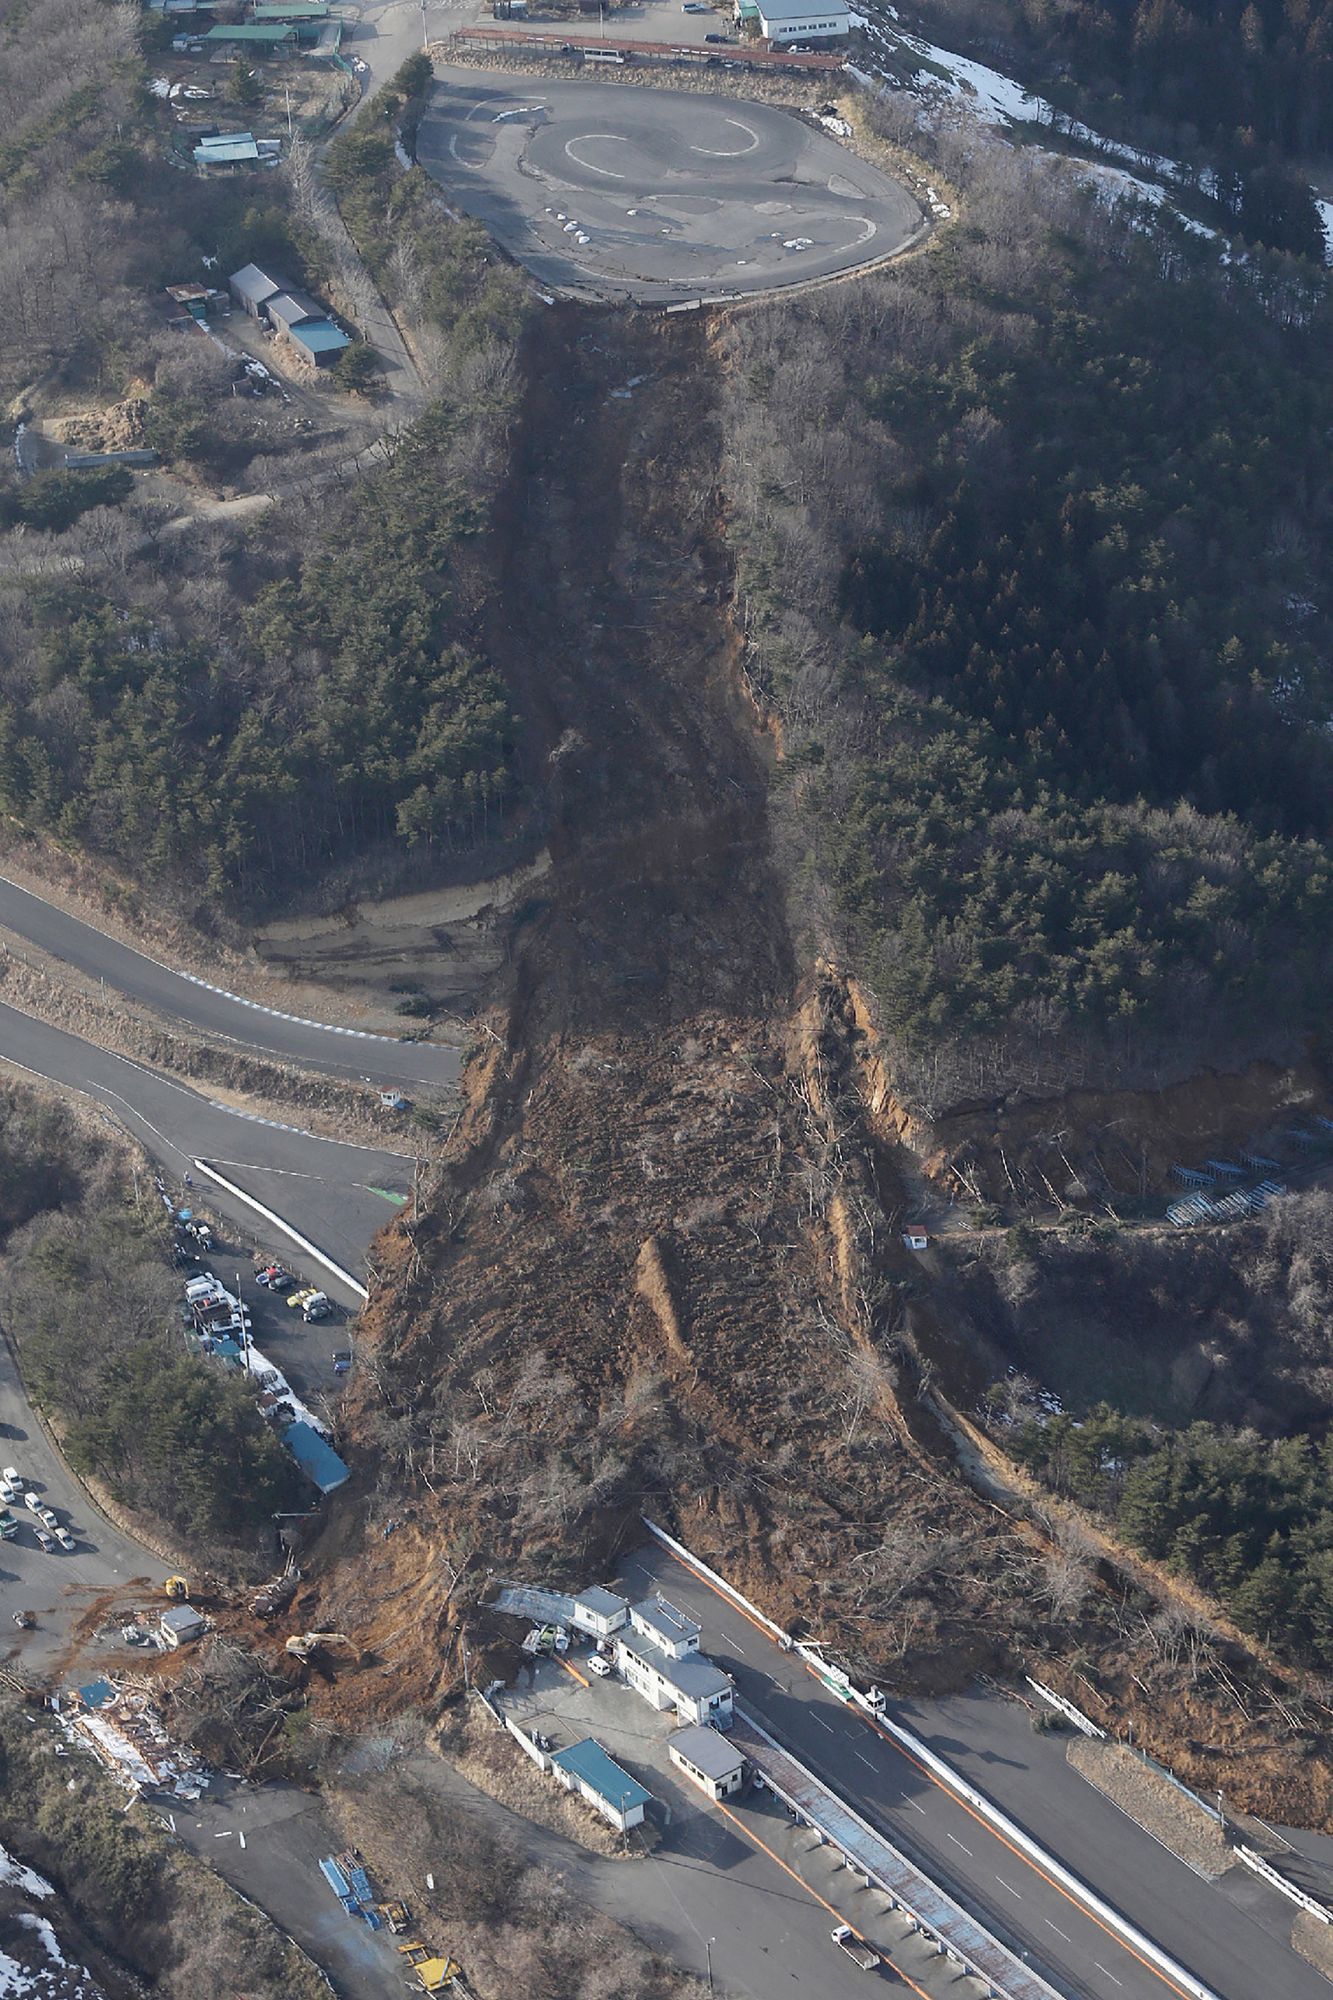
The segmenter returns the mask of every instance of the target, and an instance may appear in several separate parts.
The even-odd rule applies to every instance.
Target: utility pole
[[[289,142],[293,134],[290,93],[290,86],[288,82],[284,87],[285,89],[287,128]]]
[[[706,1941],[707,1969],[708,1987],[710,1996],[714,1995],[714,1983],[711,1953],[712,1947],[716,1940],[710,1937]]]

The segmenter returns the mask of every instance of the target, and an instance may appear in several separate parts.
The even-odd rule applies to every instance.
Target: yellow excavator
[[[177,1603],[187,1601],[190,1595],[189,1579],[181,1575],[172,1575],[165,1580],[163,1587],[164,1594],[170,1600]]]
[[[300,1662],[307,1663],[316,1652],[339,1644],[347,1646],[351,1643],[344,1633],[326,1631],[313,1631],[302,1634],[291,1635],[285,1642],[285,1651]]]

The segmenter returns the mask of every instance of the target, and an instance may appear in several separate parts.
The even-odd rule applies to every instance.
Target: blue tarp
[[[92,1710],[99,1709],[115,1699],[116,1690],[106,1679],[100,1679],[92,1683],[79,1688],[78,1693],[87,1707]]]
[[[301,1419],[292,1423],[283,1434],[284,1441],[302,1469],[321,1492],[326,1494],[341,1486],[349,1477],[349,1470],[339,1456],[311,1425]]]

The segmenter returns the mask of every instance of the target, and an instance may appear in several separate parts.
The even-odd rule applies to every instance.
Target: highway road
[[[827,1693],[802,1665],[665,1552],[652,1547],[620,1564],[624,1588],[633,1596],[657,1589],[702,1622],[704,1649],[733,1675],[741,1700],[815,1772],[1058,1987],[1081,2000],[1175,2000],[1179,1990],[868,1722]],[[1057,1742],[1034,1734],[1021,1707],[996,1694],[980,1692],[949,1703],[896,1705],[892,1717],[917,1734],[1126,1917],[1225,2000],[1329,2000],[1328,1984],[1286,1944],[1291,1912],[1279,1897],[1251,1879],[1212,1884],[1175,1858],[1065,1765]]]
[[[204,983],[163,964],[6,879],[0,877],[0,923],[42,951],[187,1028],[227,1040],[249,1052],[338,1077],[364,1081],[383,1088],[454,1084],[460,1071],[460,1051],[448,1045],[394,1039],[294,1016]]]
[[[105,1105],[178,1181],[203,1157],[249,1194],[274,1210],[350,1273],[360,1272],[371,1235],[390,1220],[413,1185],[413,1157],[324,1139],[218,1105],[182,1083],[0,1004],[0,1059],[25,1073],[76,1088]],[[208,1201],[253,1231],[257,1218],[241,1204],[210,1187]],[[339,1288],[346,1304],[355,1296]]]

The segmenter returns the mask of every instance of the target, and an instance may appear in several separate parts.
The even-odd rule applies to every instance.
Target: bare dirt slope
[[[1186,1736],[1226,1763],[1225,1783],[1318,1821],[1333,1807],[1333,1781],[1321,1756],[1285,1757],[1286,1721],[1263,1692],[1221,1714],[1206,1643],[1183,1648],[1131,1586],[1069,1558],[965,1487],[923,1387],[908,1311],[922,1277],[899,1239],[900,1161],[877,1113],[866,1039],[845,982],[795,962],[768,840],[769,741],[738,691],[730,577],[720,558],[708,328],[550,311],[527,354],[528,396],[500,526],[490,643],[525,714],[532,780],[549,796],[551,867],[514,930],[509,980],[466,1078],[467,1113],[431,1172],[420,1214],[382,1238],[351,1447],[359,1473],[314,1553],[296,1620],[353,1634],[360,1661],[315,1691],[349,1722],[394,1706],[434,1711],[459,1685],[464,1628],[479,1677],[519,1634],[480,1610],[488,1571],[583,1583],[658,1510],[783,1618],[821,1629],[891,1685],[944,1685],[1021,1657],[1086,1700],[1090,1674],[1113,1707],[1144,1700],[1138,1737],[1168,1753]]]

